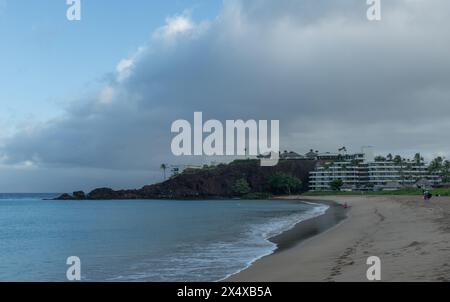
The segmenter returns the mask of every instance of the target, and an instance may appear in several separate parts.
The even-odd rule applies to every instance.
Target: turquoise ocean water
[[[70,256],[78,256],[81,260],[82,281],[216,281],[245,268],[254,261],[273,252],[277,248],[268,238],[291,228],[298,222],[324,213],[327,206],[289,201],[244,201],[240,200],[188,201],[142,201],[138,200],[124,201],[46,201],[42,199],[55,194],[0,194],[0,281],[66,281],[66,259]]]

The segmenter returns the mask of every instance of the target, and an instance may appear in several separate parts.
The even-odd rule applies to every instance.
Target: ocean
[[[42,199],[56,196],[54,194],[0,194],[0,281],[66,281],[67,257],[76,256],[81,260],[82,281],[218,281],[247,267],[254,261],[275,251],[277,246],[267,239],[291,228],[298,222],[323,214],[328,206],[294,201],[230,200],[184,201],[135,200],[125,201],[51,201]]]

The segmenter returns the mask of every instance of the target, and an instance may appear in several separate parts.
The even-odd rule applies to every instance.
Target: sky
[[[145,1],[137,0],[131,1],[86,0],[82,1],[82,22],[68,22],[66,18],[67,5],[65,0],[43,0],[37,1],[15,0],[0,0],[0,35],[1,39],[0,58],[0,82],[3,88],[0,90],[1,118],[15,125],[25,119],[45,120],[60,115],[66,103],[77,100],[85,95],[101,88],[104,78],[113,72],[118,62],[123,58],[135,52],[137,48],[147,41],[154,30],[164,24],[165,18],[188,11],[192,11],[192,17],[202,19],[215,17],[221,6],[221,2],[200,0],[166,1]]]
[[[192,120],[194,111],[202,111],[206,119],[280,119],[281,148],[303,152],[313,149],[335,151],[343,145],[353,152],[366,145],[374,146],[377,154],[398,153],[408,156],[420,151],[427,159],[437,155],[448,156],[450,143],[446,138],[450,125],[447,115],[450,109],[450,17],[450,2],[445,0],[382,0],[382,20],[370,23],[366,17],[366,0],[335,1],[321,0],[128,1],[82,0],[82,21],[70,22],[66,19],[67,6],[64,0],[23,1],[0,0],[0,192],[70,192],[80,189],[88,191],[96,187],[133,188],[162,180],[161,163],[174,163],[182,161],[170,155],[171,123],[179,118]],[[183,158],[184,162],[199,161],[193,158]]]

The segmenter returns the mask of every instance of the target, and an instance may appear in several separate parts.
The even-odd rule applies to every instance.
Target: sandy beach
[[[420,196],[390,196],[312,197],[292,196],[291,199],[325,200],[346,203],[351,207],[347,213],[347,218],[330,228],[295,244],[292,231],[282,248],[275,253],[259,260],[247,269],[225,281],[262,281],[286,282],[307,281],[353,281],[362,282],[367,281],[366,272],[369,267],[366,263],[368,257],[377,255],[381,260],[381,281],[450,281],[450,197],[435,197],[426,205]],[[283,246],[283,240],[279,240],[278,245]]]

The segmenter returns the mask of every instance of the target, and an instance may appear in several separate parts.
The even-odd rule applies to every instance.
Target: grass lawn
[[[369,192],[351,192],[331,191],[309,192],[302,194],[305,196],[322,196],[347,195],[351,196],[360,195],[371,195],[375,196],[382,195],[422,195],[422,189],[402,189],[400,190],[391,191]],[[450,188],[436,188],[431,190],[432,195],[450,196]]]

